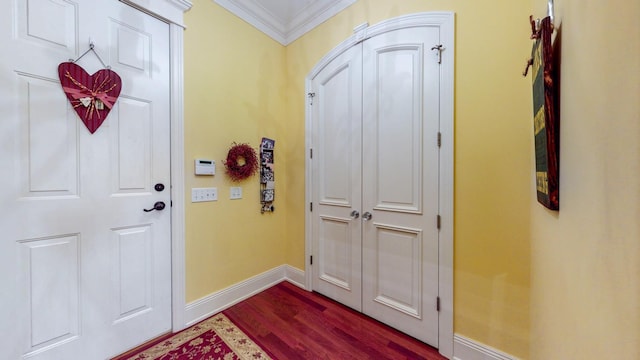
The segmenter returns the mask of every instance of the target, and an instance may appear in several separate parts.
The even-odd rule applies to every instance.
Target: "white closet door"
[[[357,45],[342,54],[321,71],[313,80],[314,95],[312,108],[313,114],[313,195],[313,264],[314,270],[313,289],[356,310],[361,310],[361,222],[359,216],[351,215],[353,211],[359,211],[361,206],[361,162],[362,74],[361,45]]]
[[[0,14],[0,46],[4,52],[0,59],[0,102],[3,118],[0,127],[0,167],[4,174],[0,179],[0,289],[0,332],[3,336],[0,342],[6,359],[105,359],[171,329],[171,316],[169,120],[169,28],[167,24],[117,1],[20,0],[10,2]],[[120,97],[102,125],[94,134],[90,134],[67,100],[58,80],[57,65],[87,51],[89,37],[94,40],[97,53],[123,78]],[[93,53],[89,53],[78,62],[90,75],[103,67]],[[156,201],[163,201],[168,207],[162,211],[143,212],[143,208],[151,208]],[[155,191],[156,182],[166,185],[163,191]]]
[[[438,231],[437,226],[438,202],[438,152],[437,137],[439,126],[439,65],[431,47],[439,43],[439,29],[435,27],[421,27],[391,31],[365,41],[363,47],[363,190],[362,212],[371,214],[370,220],[363,214],[363,312],[431,345],[438,346],[438,313],[436,307],[438,292]]]

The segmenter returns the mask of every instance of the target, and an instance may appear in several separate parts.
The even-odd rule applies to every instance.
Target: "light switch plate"
[[[230,199],[242,199],[242,187],[231,187],[230,190]]]
[[[192,202],[202,202],[217,201],[218,199],[217,192],[217,188],[192,188]]]

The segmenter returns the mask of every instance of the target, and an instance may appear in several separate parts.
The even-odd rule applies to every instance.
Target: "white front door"
[[[313,289],[436,347],[438,343],[438,229],[437,225],[439,173],[439,64],[430,47],[438,43],[439,31],[438,27],[417,27],[386,32],[355,45],[332,61],[312,79],[313,103],[311,107],[313,156],[312,161],[312,210]]]
[[[117,1],[15,0],[0,15],[0,106],[2,117],[0,124],[0,218],[0,302],[0,342],[7,358],[62,359],[106,359],[171,329],[170,205],[169,25]],[[76,58],[89,48],[89,38],[94,42],[97,53],[122,79],[122,91],[116,104],[95,134],[90,134],[68,102],[59,84],[57,69],[59,63]],[[103,66],[94,54],[89,53],[77,62],[91,75]],[[166,203],[164,211],[143,212],[159,201]],[[156,191],[155,184],[164,184],[164,190]]]

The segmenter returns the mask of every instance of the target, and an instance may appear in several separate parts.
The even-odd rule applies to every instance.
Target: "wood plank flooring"
[[[445,359],[432,347],[316,293],[309,292],[287,282],[283,282],[231,307],[223,312],[230,319],[275,359],[326,359],[337,360],[360,359],[413,359],[438,360]]]

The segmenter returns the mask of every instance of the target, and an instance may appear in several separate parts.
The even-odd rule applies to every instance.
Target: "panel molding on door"
[[[368,84],[364,84],[364,98],[366,102],[373,105],[377,111],[376,117],[366,122],[364,138],[378,151],[370,154],[365,149],[365,155],[370,155],[372,169],[364,176],[372,181],[371,186],[374,192],[366,195],[373,196],[374,202],[367,209],[422,213],[423,165],[422,149],[423,145],[423,130],[422,118],[418,115],[422,113],[423,94],[421,86],[406,86],[412,84],[422,84],[423,78],[422,70],[424,45],[403,43],[398,45],[383,46],[365,54],[365,64],[368,58],[379,65],[374,71],[379,71],[375,88]],[[394,69],[399,67],[412,69],[413,78],[390,76],[379,76],[388,68]],[[393,102],[379,103],[380,99],[397,99]],[[363,106],[365,113],[371,109],[366,104]],[[399,178],[397,174],[410,174]]]
[[[319,238],[326,239],[318,245],[318,274],[319,280],[327,282],[348,291],[354,291],[354,275],[350,267],[346,266],[342,267],[338,265],[350,262],[353,256],[353,247],[349,245],[358,240],[352,238],[350,228],[350,219],[327,216],[320,216],[319,227]],[[337,261],[327,261],[326,258],[337,259]]]
[[[386,253],[404,260],[400,262],[394,262],[376,255],[373,269],[378,275],[372,278],[376,280],[372,285],[373,301],[401,312],[420,320],[422,316],[422,255],[422,230],[378,223],[374,222],[375,232],[374,246],[375,254]],[[401,276],[408,274],[411,276]]]

